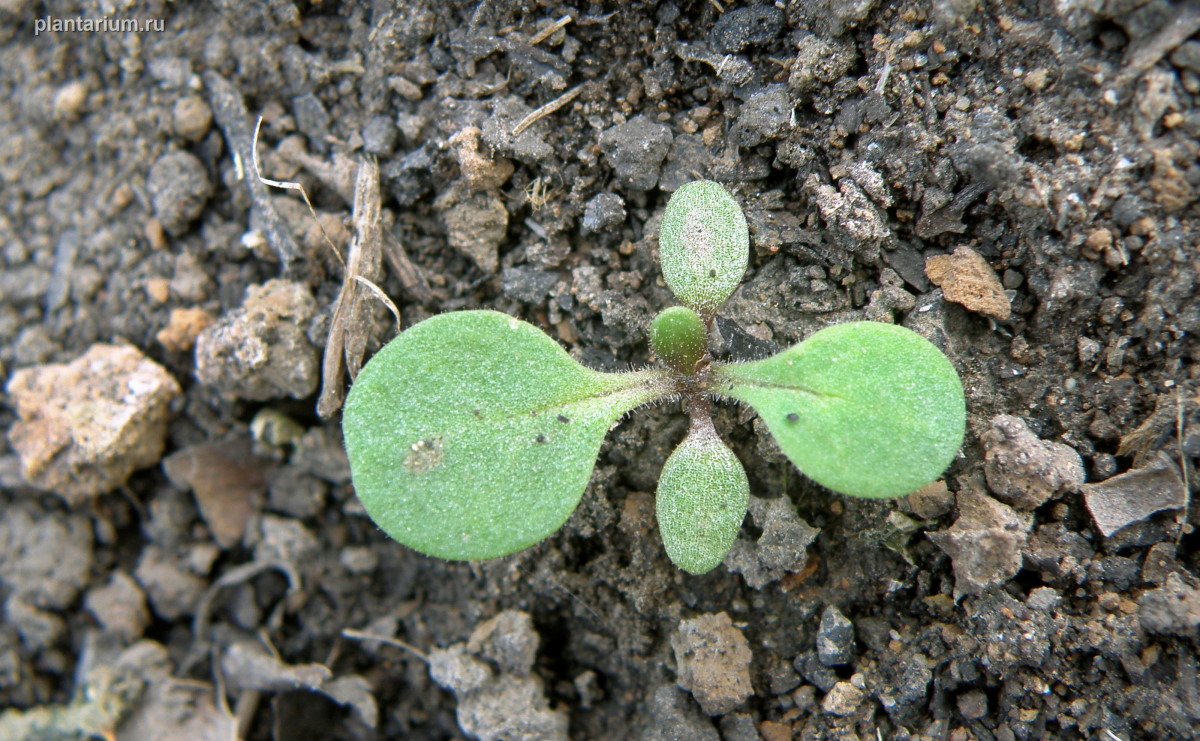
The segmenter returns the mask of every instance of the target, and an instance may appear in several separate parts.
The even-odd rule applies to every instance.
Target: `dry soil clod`
[[[926,276],[936,285],[941,287],[947,300],[960,304],[972,311],[990,316],[1003,321],[1010,317],[1011,311],[1009,300],[1000,281],[995,272],[983,257],[968,247],[959,245],[952,255],[940,255],[927,258],[925,270]]]
[[[52,364],[23,369],[15,374],[6,387],[20,418],[9,430],[9,442],[21,457],[23,475],[31,485],[53,491],[74,506],[123,484],[134,470],[157,463],[164,449],[170,403],[180,392],[180,386],[168,372],[134,347],[98,344],[69,364]]]

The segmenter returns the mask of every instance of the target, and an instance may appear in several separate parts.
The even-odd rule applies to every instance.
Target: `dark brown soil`
[[[163,20],[164,31],[53,31],[52,20],[102,17],[89,3],[43,4],[0,1],[0,368],[10,383],[0,418],[0,599],[0,735],[9,738],[227,739],[328,739],[551,738],[594,739],[1150,739],[1199,737],[1200,540],[1193,530],[1200,437],[1199,193],[1200,15],[1191,3],[1150,0],[1023,2],[804,0],[733,7],[732,3],[291,2],[121,3],[108,19]],[[587,366],[614,371],[651,362],[645,332],[654,313],[674,302],[657,269],[657,223],[671,190],[696,177],[722,181],[745,209],[752,233],[751,267],[718,324],[729,357],[764,357],[833,322],[865,318],[906,324],[939,344],[959,369],[968,395],[968,439],[941,487],[887,502],[848,499],[817,488],[791,467],[751,412],[721,405],[716,425],[744,463],[757,501],[725,566],[693,578],[668,562],[652,518],[657,473],[687,424],[676,405],[639,410],[608,436],[581,508],[555,537],[515,556],[473,565],[428,559],[389,540],[366,518],[349,482],[338,419],[316,415],[321,357],[344,273],[296,191],[269,189],[254,180],[250,138],[260,113],[263,176],[303,183],[325,232],[343,253],[362,221],[353,217],[357,173],[378,162],[383,288],[408,326],[438,312],[493,308],[539,325]],[[152,400],[77,366],[59,370],[101,343],[133,346],[172,375]],[[367,292],[344,341],[372,352],[395,335],[393,315]],[[513,135],[530,112],[567,94],[566,103]],[[410,648],[344,635],[345,629],[397,640]],[[49,451],[45,469],[30,471],[31,451]]]

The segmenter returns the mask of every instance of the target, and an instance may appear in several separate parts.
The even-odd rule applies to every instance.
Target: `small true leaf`
[[[691,309],[681,306],[675,306],[660,312],[652,322],[650,330],[651,345],[660,360],[673,369],[686,375],[692,374],[707,348],[707,333],[702,319]]]
[[[721,440],[709,421],[706,426],[694,426],[664,464],[656,495],[656,514],[664,546],[673,563],[691,574],[704,574],[721,563],[737,535],[748,507],[749,485],[742,464]]]
[[[724,187],[712,181],[693,181],[675,191],[664,211],[660,229],[660,259],[665,280],[680,302],[702,314],[712,315],[739,285],[747,267],[749,252],[749,236],[747,224],[740,207]]]
[[[856,322],[827,327],[795,346],[766,360],[745,364],[714,367],[714,390],[749,404],[758,412],[786,455],[806,476],[835,491],[861,497],[891,497],[905,495],[936,479],[952,461],[964,438],[965,406],[961,383],[951,363],[936,347],[916,333],[899,326],[873,322]]]
[[[494,311],[463,311],[435,316],[410,328],[380,350],[360,372],[347,398],[343,426],[356,492],[371,518],[390,536],[422,553],[452,560],[477,560],[507,555],[537,543],[556,531],[571,514],[585,489],[606,431],[628,410],[662,395],[661,371],[615,374],[596,372],[579,365],[557,343],[532,325]]]

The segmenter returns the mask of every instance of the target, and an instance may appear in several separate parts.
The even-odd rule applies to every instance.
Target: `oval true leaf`
[[[907,494],[940,477],[962,444],[965,428],[965,404],[961,383],[951,363],[940,350],[918,334],[900,326],[874,322],[854,322],[825,328],[792,348],[759,362],[714,367],[714,390],[751,405],[758,412],[788,458],[808,477],[835,491],[859,497],[893,497]]]
[[[464,311],[435,316],[411,327],[379,351],[360,372],[347,397],[343,428],[356,493],[374,522],[396,540],[425,554],[453,560],[487,559],[516,552],[549,537],[570,515],[584,492],[606,431],[627,411],[661,395],[661,371],[615,374],[592,371],[578,364],[553,340],[532,325],[494,311]]]
[[[707,333],[702,318],[689,308],[681,306],[673,306],[659,313],[651,324],[649,333],[652,347],[659,360],[674,370],[685,375],[691,375],[707,349]]]
[[[749,235],[747,223],[740,207],[724,187],[712,181],[693,181],[675,190],[664,211],[660,228],[660,260],[665,280],[680,302],[702,314],[712,315],[739,285],[747,268],[749,252]]]
[[[721,563],[736,537],[748,507],[749,484],[741,463],[717,435],[710,422],[705,426],[694,426],[664,464],[656,494],[656,515],[665,548],[674,565],[692,574],[704,574]]]

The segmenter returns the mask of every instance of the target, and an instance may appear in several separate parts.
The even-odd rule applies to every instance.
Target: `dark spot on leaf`
[[[717,271],[714,269],[710,269],[709,273],[709,277],[714,279],[717,275]]]
[[[799,415],[795,413],[789,413],[786,417],[787,421],[793,423],[799,421]]]
[[[544,443],[547,441],[546,436],[542,434],[538,434],[535,439],[537,443]]]
[[[404,457],[403,466],[407,472],[415,474],[425,473],[440,465],[444,458],[444,443],[441,435],[436,435],[420,440],[410,446]]]
[[[474,408],[476,409],[473,409],[473,413],[477,418],[481,418],[482,416],[481,412],[478,408]]]
[[[559,414],[558,416],[557,414],[557,419],[560,423],[564,423],[565,424],[570,422],[570,419],[563,415]]]

